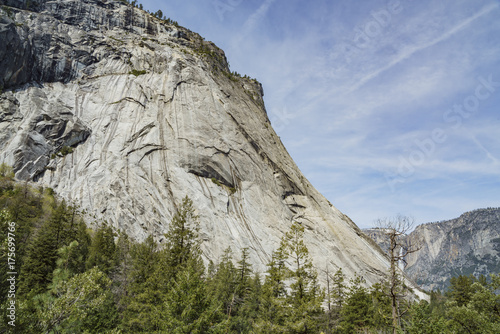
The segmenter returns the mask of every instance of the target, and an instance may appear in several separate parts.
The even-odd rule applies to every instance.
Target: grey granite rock
[[[409,255],[407,259],[408,265],[406,271],[420,285],[427,290],[445,290],[449,285],[450,277],[461,275],[473,275],[477,277],[481,274],[487,276],[491,273],[500,273],[500,208],[490,208],[488,209],[480,209],[465,213],[459,217],[451,220],[433,223],[423,224],[417,227],[408,235],[401,237],[403,243],[420,243],[421,249],[417,252]],[[381,229],[369,229],[363,231],[375,240],[384,250],[388,250],[388,240]]]
[[[295,220],[306,226],[305,239],[318,270],[342,268],[348,276],[363,275],[369,285],[380,280],[388,268],[388,261],[377,245],[363,234],[355,224],[325,199],[301,173],[272,128],[264,107],[262,86],[256,81],[231,74],[223,51],[189,30],[157,19],[140,10],[116,1],[53,1],[37,1],[36,12],[13,8],[10,18],[3,13],[0,40],[3,46],[7,41],[15,53],[0,56],[0,79],[6,89],[0,98],[0,161],[14,165],[17,178],[37,181],[53,188],[66,199],[78,203],[92,217],[104,220],[140,241],[152,233],[160,243],[177,206],[186,195],[192,199],[200,217],[204,256],[216,260],[228,246],[237,254],[247,246],[256,269],[263,272],[280,239]],[[63,146],[72,146],[73,152],[65,155],[58,153]]]

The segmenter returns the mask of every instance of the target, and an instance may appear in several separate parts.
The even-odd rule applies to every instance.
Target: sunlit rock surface
[[[2,12],[0,26],[0,83],[4,90],[0,98],[0,161],[14,166],[18,178],[52,187],[63,197],[81,206],[92,217],[103,220],[140,241],[152,233],[160,242],[177,207],[185,195],[191,198],[200,217],[204,256],[215,261],[228,246],[238,255],[241,248],[248,247],[255,270],[263,272],[280,239],[295,220],[306,226],[305,240],[322,279],[324,269],[334,273],[340,266],[349,277],[359,274],[370,284],[378,282],[387,271],[388,261],[377,245],[363,234],[353,222],[325,199],[300,172],[271,126],[264,107],[262,86],[256,81],[230,74],[223,51],[191,31],[154,18],[145,12],[117,1],[31,1],[30,11],[21,1],[3,1],[16,7]]]

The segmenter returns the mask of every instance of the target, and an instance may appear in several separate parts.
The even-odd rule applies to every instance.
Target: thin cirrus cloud
[[[424,1],[396,0],[347,1],[313,0],[306,3],[298,0],[190,0],[144,1],[144,5],[152,11],[160,9],[168,16],[212,41],[224,50],[233,70],[255,77],[263,83],[267,110],[274,127],[297,164],[314,185],[335,205],[362,227],[370,227],[375,219],[401,213],[415,217],[418,223],[453,218],[468,210],[490,206],[500,206],[499,162],[500,158],[499,116],[500,86],[488,87],[493,90],[487,99],[478,101],[477,110],[466,117],[448,112],[473,96],[481,78],[500,83],[500,10],[498,2],[491,0]],[[369,37],[363,46],[356,45],[356,39],[367,27],[376,25],[375,14],[389,11],[394,4],[400,5]],[[446,138],[429,146],[435,130],[442,130]],[[418,143],[428,143],[424,153]],[[447,115],[456,117],[452,123]]]
[[[490,13],[494,10],[498,9],[498,4],[492,4],[487,6],[475,14],[459,23],[438,37],[428,42],[426,42],[421,45],[412,45],[405,49],[394,59],[386,65],[363,77],[344,93],[349,94],[357,90],[368,82],[379,76],[379,75],[405,60],[409,58],[416,53],[423,50],[431,47],[451,37],[481,17]]]

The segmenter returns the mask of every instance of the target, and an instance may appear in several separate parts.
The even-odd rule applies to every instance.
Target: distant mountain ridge
[[[450,220],[423,224],[418,226],[413,232],[403,237],[403,241],[408,243],[421,241],[421,250],[407,257],[408,264],[406,271],[417,283],[427,290],[445,289],[449,284],[450,278],[454,276],[472,274],[476,276],[500,272],[500,208],[485,208],[464,213],[460,217]],[[380,245],[382,249],[387,250],[387,243],[382,229],[367,229],[363,231]]]

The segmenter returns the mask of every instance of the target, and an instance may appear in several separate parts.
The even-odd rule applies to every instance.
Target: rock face
[[[447,221],[420,225],[411,233],[403,238],[407,242],[415,242],[419,241],[422,247],[420,251],[409,255],[407,259],[408,263],[406,271],[412,278],[426,290],[439,289],[443,290],[447,288],[450,278],[454,276],[472,274],[476,276],[500,272],[500,208],[491,208],[487,209],[481,209],[465,213],[458,218]],[[387,249],[387,241],[382,231],[378,229],[370,229],[363,231],[375,240],[383,250]]]
[[[237,254],[244,247],[248,247],[256,270],[263,271],[280,239],[294,220],[306,226],[305,241],[318,269],[336,270],[339,266],[351,277],[356,273],[365,277],[368,284],[376,283],[388,269],[388,261],[377,245],[363,234],[353,222],[329,203],[303,176],[272,129],[264,107],[262,86],[256,81],[231,74],[223,51],[189,30],[155,18],[143,11],[119,1],[77,0],[30,1],[30,7],[23,1],[1,1],[11,7],[4,7],[0,20],[0,70],[0,84],[4,87],[0,99],[0,161],[14,166],[17,178],[50,186],[65,198],[78,204],[93,217],[104,220],[140,241],[152,233],[160,242],[178,205],[186,194],[192,199],[200,217],[204,256],[216,260],[228,246]]]

